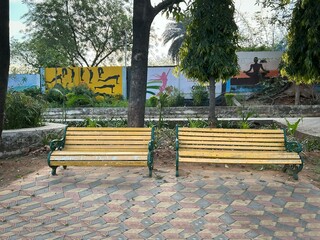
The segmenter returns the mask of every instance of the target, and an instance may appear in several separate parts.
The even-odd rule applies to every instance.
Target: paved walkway
[[[58,176],[50,176],[50,169],[47,167],[22,179],[16,181],[7,187],[0,190],[0,239],[140,239],[278,239],[320,239],[320,190],[301,177],[299,181],[292,181],[280,171],[251,171],[245,168],[241,172],[221,167],[207,166],[203,169],[201,165],[186,171],[181,164],[181,177],[175,178],[174,162],[171,164],[161,169],[156,165],[153,178],[147,177],[147,169],[135,168],[81,168],[71,167],[67,170],[59,169]],[[300,126],[300,131],[320,131],[320,121],[305,118]]]
[[[161,170],[155,170],[153,178],[147,177],[147,169],[133,168],[71,168],[67,170],[59,169],[59,176],[49,176],[49,167],[42,170],[14,183],[0,191],[0,239],[320,239],[320,190],[302,179],[298,181],[289,181],[286,174],[276,171],[251,172],[245,169],[241,172],[217,167],[195,168],[190,171],[182,171],[182,176],[176,179],[173,165]]]

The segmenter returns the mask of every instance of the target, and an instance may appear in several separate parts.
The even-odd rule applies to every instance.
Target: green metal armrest
[[[299,142],[295,141],[286,141],[285,146],[287,151],[291,152],[295,152],[300,153],[302,150],[302,146]]]
[[[64,147],[64,138],[60,139],[56,139],[51,141],[50,144],[50,149],[51,151],[60,150]]]

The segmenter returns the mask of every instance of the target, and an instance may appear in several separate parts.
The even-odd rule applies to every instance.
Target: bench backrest
[[[101,128],[77,127],[69,127],[66,131],[65,139],[64,150],[71,151],[110,151],[108,152],[125,150],[126,152],[131,151],[148,151],[148,145],[151,139],[152,140],[154,136],[153,129],[149,128],[109,128],[105,127]]]
[[[189,149],[187,150],[196,149],[200,150],[203,149],[208,149],[206,150],[215,149],[217,150],[222,149],[228,150],[261,151],[285,151],[285,141],[284,134],[283,130],[279,129],[274,130],[270,129],[234,129],[212,128],[180,128],[176,127],[176,134],[179,141],[179,149]]]

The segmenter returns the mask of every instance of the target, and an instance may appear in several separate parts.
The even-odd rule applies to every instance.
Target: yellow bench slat
[[[68,126],[67,131],[80,131],[97,132],[113,132],[111,131],[118,132],[125,132],[123,133],[132,132],[146,132],[151,133],[151,128],[121,128],[97,127],[99,128],[93,127],[69,127]]]
[[[243,150],[251,150],[270,151],[283,151],[285,150],[284,147],[264,146],[238,146],[232,145],[228,146],[224,145],[194,145],[184,144],[180,144],[179,147],[181,150],[186,149],[218,149]]]
[[[138,151],[144,152],[148,151],[148,147],[144,145],[106,145],[108,146],[102,145],[66,145],[63,149],[63,151],[90,151],[94,152],[97,151],[120,152],[126,151],[127,152],[140,152]]]
[[[67,132],[66,136],[124,136],[124,132],[114,132],[104,131],[106,132],[100,131],[95,132],[93,131],[69,131],[71,132]],[[151,135],[150,132],[127,132],[126,131],[125,136],[139,136],[143,137],[144,136],[148,136],[150,139]]]
[[[301,164],[301,160],[293,159],[244,159],[222,159],[214,158],[216,159],[204,158],[191,158],[181,157],[180,159],[179,157],[179,162],[188,163],[197,163],[224,164]]]
[[[183,140],[179,141],[180,145],[179,143],[180,146],[185,145],[213,145],[213,146],[217,145],[236,146],[265,146],[280,147],[284,147],[284,141],[282,142],[275,142],[277,143],[271,142],[246,142],[242,141],[240,142],[236,142],[228,141],[230,142],[212,141],[194,141]]]
[[[220,133],[261,133],[273,134],[276,133],[282,133],[283,135],[283,130],[279,129],[238,129],[220,128],[179,128],[179,135],[183,132],[208,132],[215,133],[213,132]]]
[[[285,141],[283,139],[263,138],[239,138],[221,137],[196,137],[182,136],[178,138],[180,139],[178,140],[185,141],[183,140],[200,141],[230,141],[234,142],[237,141],[241,142],[245,141],[250,142],[281,142]]]
[[[51,161],[50,164],[52,166],[95,166],[99,167],[100,166],[105,166],[124,167],[143,167],[147,166],[147,162],[145,161],[107,161],[109,162],[105,161]]]
[[[203,151],[195,150],[196,151],[188,150],[183,150],[179,151],[179,156],[184,157],[195,157],[222,158],[231,158],[238,159],[243,158],[243,159],[247,158],[252,159],[300,159],[298,155],[298,154],[291,152],[286,152],[256,151],[250,151],[246,152],[242,151],[226,151],[228,150],[220,151],[215,151],[201,150]]]
[[[257,133],[259,134],[240,133],[217,133],[199,132],[182,132],[178,134],[181,136],[187,136],[194,137],[192,136],[211,137],[223,137],[234,138],[232,137],[239,138],[279,138],[283,140],[284,138],[283,132],[282,134],[265,134]]]
[[[102,145],[106,146],[111,145],[148,145],[149,141],[141,141],[135,140],[135,142],[128,142],[126,143],[121,141],[117,142],[116,140],[111,142],[102,141],[96,140],[69,140],[67,141],[66,141],[65,145]]]
[[[130,155],[132,156],[114,155],[110,156],[106,155],[100,155],[96,154],[98,155],[71,155],[57,156],[53,156],[51,157],[51,161],[140,161],[144,160],[145,161],[147,160],[147,156],[145,155]]]
[[[51,157],[56,156],[81,156],[85,155],[90,156],[128,156],[133,156],[137,155],[141,156],[147,156],[148,154],[148,152],[140,152],[137,154],[137,152],[94,152],[90,151],[86,152],[72,151],[54,151],[51,155]]]

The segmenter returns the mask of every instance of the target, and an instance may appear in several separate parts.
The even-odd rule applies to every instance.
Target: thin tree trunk
[[[214,78],[210,76],[209,81],[209,115],[208,119],[210,128],[211,127],[216,127],[216,123],[217,121],[215,113],[215,108],[216,102],[215,95],[215,85],[216,83]]]
[[[134,3],[133,28],[133,45],[132,49],[131,70],[130,90],[129,95],[128,118],[128,126],[135,127],[143,127],[144,125],[145,106],[146,98],[147,73],[148,63],[148,56],[149,42],[150,28],[154,17],[152,8],[149,1],[144,0],[140,1],[135,0]]]
[[[295,83],[294,82],[295,86],[295,105],[299,105],[300,103],[300,98],[301,92],[300,85],[299,85]]]
[[[2,140],[2,136],[4,116],[5,101],[6,97],[8,81],[8,77],[10,58],[9,32],[9,0],[1,0],[0,3],[0,151],[3,147]]]

